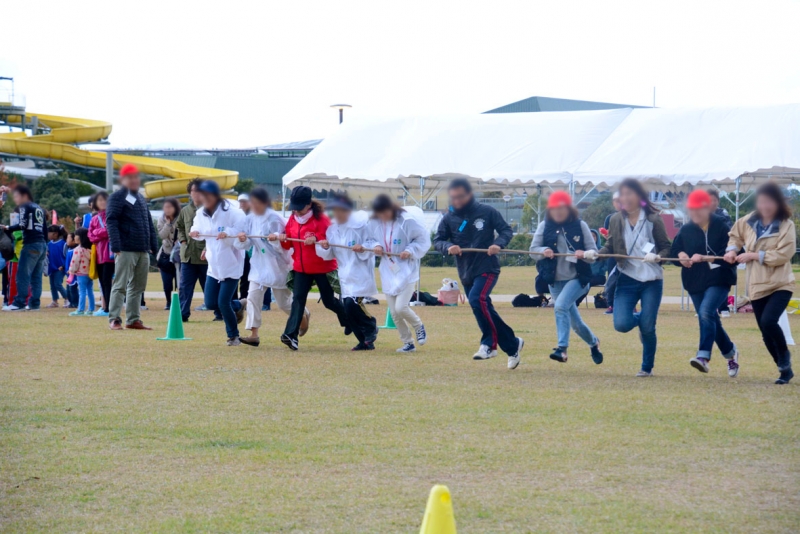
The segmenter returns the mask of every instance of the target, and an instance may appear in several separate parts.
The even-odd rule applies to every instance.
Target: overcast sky
[[[800,103],[800,0],[750,1],[502,1],[255,1],[48,1],[26,0],[3,3],[6,37],[0,47],[0,76],[13,76],[33,112],[107,120],[113,123],[113,146],[180,145],[207,147],[243,147],[326,137],[337,127],[336,112],[327,106],[342,102],[354,105],[345,117],[480,112],[534,95],[650,105],[655,85],[659,107],[690,107]]]

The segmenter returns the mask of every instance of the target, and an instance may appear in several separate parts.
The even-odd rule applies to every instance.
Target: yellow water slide
[[[0,134],[0,153],[10,154],[58,161],[90,168],[105,169],[106,163],[106,152],[82,150],[73,144],[96,142],[108,138],[113,126],[108,122],[31,113],[25,115],[29,118],[37,117],[39,126],[50,128],[50,134],[29,136],[24,131]],[[162,176],[170,179],[147,182],[145,186],[145,195],[150,198],[185,195],[187,182],[194,178],[210,179],[218,183],[223,191],[233,188],[238,181],[238,172],[189,165],[179,161],[119,154],[114,156],[114,165],[116,169],[127,163],[134,163],[144,174]],[[21,123],[21,116],[9,115],[7,119],[9,124]]]

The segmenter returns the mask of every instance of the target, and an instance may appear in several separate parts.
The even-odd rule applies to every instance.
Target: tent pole
[[[286,187],[282,186],[282,216],[285,220],[286,216],[285,214],[286,210],[285,208],[286,204]]]

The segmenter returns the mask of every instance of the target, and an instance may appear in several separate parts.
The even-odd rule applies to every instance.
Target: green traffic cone
[[[385,325],[381,326],[377,327],[379,328],[384,329],[396,329],[396,326],[394,322],[390,312],[388,308],[387,309],[386,317],[385,321]]]
[[[170,314],[165,338],[157,338],[157,340],[190,340],[191,338],[184,337],[184,331],[179,298],[178,292],[172,292],[172,301],[170,307]]]

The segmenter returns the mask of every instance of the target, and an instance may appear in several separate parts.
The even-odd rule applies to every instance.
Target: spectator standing
[[[43,274],[47,250],[45,214],[43,209],[33,201],[31,190],[26,185],[17,185],[13,190],[13,199],[19,210],[18,221],[7,228],[13,232],[22,231],[22,246],[18,256],[19,260],[16,281],[17,294],[13,302],[8,307],[8,311],[18,311],[26,309],[26,299],[28,300],[27,307],[31,310],[40,310]]]
[[[66,232],[63,227],[59,225],[53,225],[48,228],[48,265],[47,272],[50,283],[52,301],[46,308],[58,308],[59,304],[58,300],[60,295],[64,297],[65,302],[64,307],[68,307],[68,303],[66,290],[63,284],[67,268],[68,267],[65,262],[67,249],[65,240]]]
[[[98,280],[102,296],[102,306],[95,312],[94,316],[108,316],[111,291],[115,270],[114,255],[110,247],[106,218],[106,212],[109,195],[104,190],[96,194],[94,198],[94,204],[97,214],[91,220],[88,231],[91,242],[96,246]]]
[[[165,310],[169,310],[171,305],[171,293],[180,287],[180,273],[178,267],[172,261],[172,252],[177,240],[177,224],[181,209],[179,201],[173,198],[165,199],[163,210],[163,214],[159,219],[157,225],[159,236],[162,241],[157,257],[157,263],[161,276],[163,288],[166,300]]]
[[[125,164],[120,171],[120,180],[122,187],[109,197],[106,213],[106,220],[111,249],[116,257],[116,271],[109,304],[109,327],[113,330],[122,330],[121,312],[125,301],[126,329],[152,330],[143,324],[140,318],[141,300],[146,286],[151,254],[158,250],[156,232],[151,214],[144,198],[139,191],[141,183],[139,172],[134,164]]]

